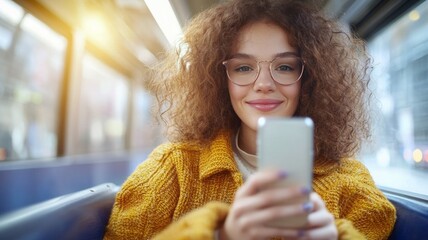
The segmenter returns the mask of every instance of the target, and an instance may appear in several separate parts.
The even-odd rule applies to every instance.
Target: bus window
[[[57,148],[57,129],[59,98],[59,91],[63,78],[63,73],[67,43],[67,39],[56,32],[12,1],[8,0],[0,0],[0,137],[0,160],[11,160],[52,157],[56,156]]]
[[[128,111],[129,79],[125,76],[89,53],[85,53],[82,60],[82,75],[78,92],[72,93],[78,95],[77,105],[77,116],[71,116],[71,121],[75,122],[75,129],[67,134],[71,135],[70,154],[77,154],[109,151],[124,150],[125,146],[126,125],[128,117]]]
[[[372,73],[372,88],[374,95],[374,105],[378,106],[373,112],[374,127],[373,140],[362,153],[362,157],[378,185],[411,192],[428,196],[428,189],[424,183],[428,177],[428,2],[425,1],[390,25],[368,41],[369,49],[374,60],[374,69]]]
[[[134,90],[133,98],[132,131],[130,134],[131,139],[130,144],[130,148],[134,150],[138,149],[142,149],[145,151],[152,151],[152,149],[166,139],[161,139],[161,126],[154,121],[154,117],[152,114],[153,97],[147,92],[143,89],[142,84],[137,83],[133,88]]]

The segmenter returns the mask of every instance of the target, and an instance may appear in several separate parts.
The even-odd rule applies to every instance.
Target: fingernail
[[[307,187],[303,187],[301,190],[301,191],[304,195],[308,195],[310,193],[310,189]]]
[[[283,171],[280,171],[278,175],[280,179],[286,178],[288,176],[287,172]]]
[[[310,212],[312,210],[313,206],[313,204],[311,202],[307,202],[303,204],[303,208],[305,212]]]

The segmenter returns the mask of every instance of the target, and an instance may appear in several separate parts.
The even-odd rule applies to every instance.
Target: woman
[[[369,135],[368,116],[366,110],[366,92],[370,62],[366,54],[363,42],[343,32],[337,24],[324,18],[318,13],[295,1],[237,0],[216,7],[201,14],[191,22],[184,37],[181,51],[169,56],[157,70],[157,74],[148,85],[159,101],[159,108],[168,128],[168,136],[172,142],[160,146],[142,163],[123,185],[116,199],[105,237],[107,239],[146,239],[150,238],[161,239],[262,239],[277,237],[292,239],[387,239],[395,221],[395,209],[375,186],[366,168],[353,158],[359,149],[361,141]],[[278,116],[282,117],[305,116],[311,117],[315,124],[315,159],[313,173],[313,190],[293,187],[259,191],[262,187],[287,177],[285,173],[272,170],[257,172],[256,140],[257,132],[256,122],[260,116]],[[307,226],[298,229],[271,227],[265,223],[280,218],[289,218],[305,212],[309,213]],[[304,204],[278,205],[282,201],[302,196],[308,194],[310,201]]]

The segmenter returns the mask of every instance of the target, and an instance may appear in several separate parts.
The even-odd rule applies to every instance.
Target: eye
[[[284,65],[280,65],[275,68],[276,71],[292,71],[295,69],[290,66],[283,64]]]
[[[253,70],[253,68],[248,65],[243,65],[235,67],[234,66],[234,71],[237,72],[246,73],[244,72],[249,72]]]

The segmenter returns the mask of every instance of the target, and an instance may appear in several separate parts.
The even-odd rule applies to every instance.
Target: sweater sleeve
[[[155,150],[131,175],[125,182],[117,195],[105,234],[104,239],[147,239],[151,238],[157,233],[169,225],[173,218],[173,214],[178,200],[179,192],[175,168],[172,161],[168,161],[168,154],[161,154]]]
[[[338,232],[338,239],[343,240],[360,240],[367,239],[364,235],[353,226],[352,222],[346,219],[336,219],[335,222]]]
[[[229,209],[229,205],[225,203],[213,201],[208,203],[202,207],[194,210],[189,213],[170,225],[164,230],[156,236],[153,240],[168,240],[172,239],[181,240],[210,240],[214,239],[215,234],[215,230],[219,228],[222,224],[226,217]]]
[[[396,211],[394,207],[383,194],[375,185],[368,170],[360,163],[356,161],[352,163],[352,177],[344,178],[340,203],[341,209],[340,218],[336,220],[336,225],[338,229],[340,239],[387,239],[394,226],[396,218]],[[363,234],[358,237],[358,233]]]

